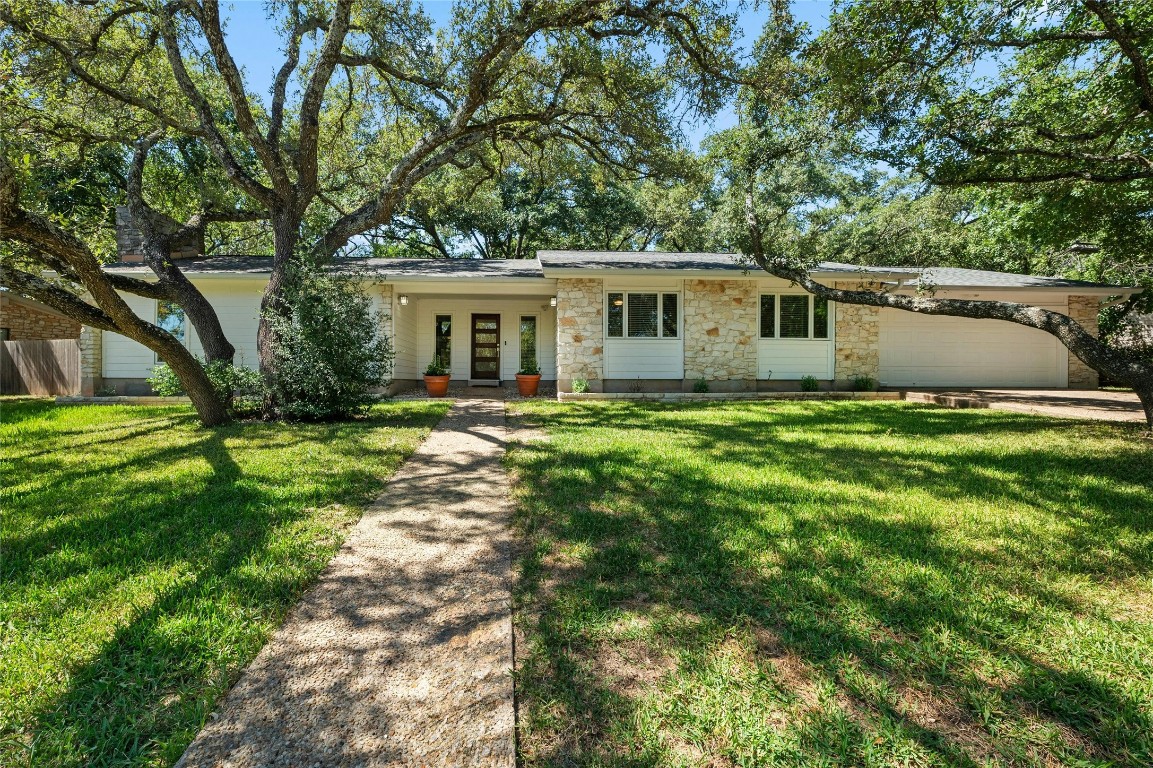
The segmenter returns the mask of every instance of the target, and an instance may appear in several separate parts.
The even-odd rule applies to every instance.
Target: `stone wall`
[[[569,391],[573,379],[586,379],[589,383],[591,391],[601,391],[603,387],[603,281],[599,279],[560,278],[557,283],[557,382],[559,391]]]
[[[103,373],[102,357],[103,347],[102,330],[85,325],[80,332],[79,341],[81,360],[81,396],[93,397],[103,386],[102,371]]]
[[[757,310],[758,292],[756,282],[748,280],[689,280],[685,282],[684,303],[684,354],[685,380],[692,381],[702,378],[710,382],[723,381],[748,382],[749,389],[755,387],[757,372]]]
[[[44,305],[13,295],[6,291],[0,293],[0,327],[8,329],[7,340],[20,341],[62,339],[75,339],[79,337],[81,328],[80,324]]]
[[[1100,299],[1096,296],[1083,296],[1076,295],[1068,297],[1068,308],[1067,315],[1079,323],[1094,336],[1098,336],[1098,317],[1100,310]],[[1085,364],[1070,351],[1068,358],[1068,387],[1076,389],[1097,389],[1099,385],[1099,376],[1097,372]]]
[[[837,304],[835,325],[834,380],[840,384],[846,384],[858,376],[868,376],[876,381],[879,376],[879,308],[852,304]],[[847,290],[873,290],[879,287],[875,284],[864,284],[856,282],[839,282],[834,284],[835,288]]]

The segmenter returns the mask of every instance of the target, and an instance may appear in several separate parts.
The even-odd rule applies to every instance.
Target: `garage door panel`
[[[881,310],[880,315],[880,381],[889,386],[1014,386],[1047,387],[1066,386],[1066,357],[1060,343],[1048,333],[1002,321],[919,315],[898,310]],[[1044,308],[1064,311],[1062,306],[1048,306]]]

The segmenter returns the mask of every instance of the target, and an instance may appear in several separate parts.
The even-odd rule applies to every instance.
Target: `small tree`
[[[373,311],[371,300],[348,275],[326,274],[317,269],[298,265],[293,271],[286,295],[289,313],[271,318],[277,338],[275,374],[270,378],[266,409],[270,415],[299,420],[323,420],[349,417],[363,412],[373,401],[372,389],[387,385],[392,369],[393,351],[390,340],[382,329],[384,316]]]

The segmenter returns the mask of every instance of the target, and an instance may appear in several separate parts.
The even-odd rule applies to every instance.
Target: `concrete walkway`
[[[344,546],[228,695],[217,717],[200,733],[177,766],[496,766],[512,768],[515,759],[513,706],[508,481],[500,462],[507,438],[502,402],[461,400],[392,479],[381,496],[352,530]]]
[[[991,408],[1067,418],[1143,422],[1145,418],[1139,399],[1134,392],[1086,390],[976,389],[968,390],[908,391],[904,398],[911,401],[930,402],[957,408]]]

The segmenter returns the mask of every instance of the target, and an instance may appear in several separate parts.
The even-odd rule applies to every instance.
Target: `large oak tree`
[[[1153,174],[1153,87],[1149,84],[1153,50],[1153,9],[1137,2],[936,0],[914,4],[897,0],[862,0],[839,3],[827,29],[815,37],[793,22],[786,3],[777,4],[741,96],[741,126],[715,140],[726,195],[720,220],[730,239],[759,267],[832,301],[895,308],[918,313],[1005,320],[1051,332],[1088,366],[1135,389],[1153,427],[1153,361],[1099,340],[1068,316],[1024,304],[936,298],[931,290],[905,296],[888,290],[837,290],[812,281],[805,269],[818,259],[875,260],[878,253],[905,253],[951,237],[969,222],[937,213],[921,220],[882,215],[889,204],[908,204],[908,198],[886,198],[875,179],[887,165],[916,175],[928,188],[1008,189],[1021,198],[1043,199],[1055,184],[1077,184],[1141,200],[1129,225],[1138,230],[1153,210],[1148,193]],[[1086,220],[1084,230],[1087,239],[1099,223]]]
[[[162,3],[127,0],[52,4],[4,0],[0,16],[9,29],[3,41],[27,111],[35,112],[47,93],[88,104],[94,111],[119,112],[118,122],[133,129],[134,166],[146,163],[150,147],[173,138],[192,140],[205,149],[233,192],[228,210],[201,210],[179,225],[148,213],[141,200],[129,200],[140,223],[152,226],[158,261],[179,287],[179,264],[163,264],[164,238],[183,236],[211,216],[268,221],[273,267],[263,300],[258,342],[262,368],[272,366],[275,338],[268,317],[285,312],[283,294],[290,265],[297,258],[323,263],[358,246],[362,234],[389,223],[416,185],[449,164],[469,165],[481,144],[566,142],[602,162],[640,166],[649,148],[667,146],[677,130],[671,105],[679,101],[705,111],[716,107],[728,87],[726,48],[732,20],[712,3],[654,0],[639,3],[575,0],[459,3],[448,29],[435,29],[429,18],[410,3],[375,0],[296,1],[269,5],[271,20],[282,33],[284,59],[266,96],[255,94],[232,54],[219,4],[213,0]],[[93,291],[92,281],[102,280],[89,255],[58,247],[57,252],[100,306],[110,282]],[[22,244],[43,251],[45,242],[25,239]],[[4,237],[21,238],[20,229],[6,228]],[[21,206],[15,186],[10,205]],[[195,294],[178,297],[195,305]]]

